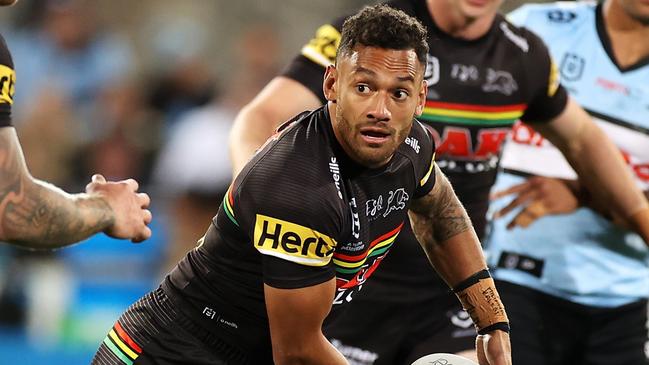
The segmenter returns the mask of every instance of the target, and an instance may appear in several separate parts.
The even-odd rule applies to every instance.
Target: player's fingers
[[[152,220],[152,214],[150,210],[146,209],[144,209],[143,212],[143,217],[144,223],[148,225]]]
[[[144,226],[144,227],[140,233],[130,240],[134,243],[139,243],[151,237],[152,232],[150,228],[146,226]]]
[[[527,206],[526,209],[529,215],[533,216],[537,219],[547,214],[547,210],[544,203],[539,200],[535,200]]]
[[[537,193],[532,190],[524,190],[515,198],[508,204],[503,208],[499,210],[494,214],[494,218],[498,218],[504,216],[508,214],[513,210],[523,205],[527,204],[530,200],[534,199]]]
[[[94,174],[91,179],[92,182],[97,183],[105,183],[106,181],[106,180],[103,175],[99,174]]]
[[[520,184],[515,185],[503,190],[497,191],[494,192],[490,194],[490,199],[494,200],[499,198],[513,194],[517,194],[526,190],[529,189],[530,185],[528,181],[527,181]]]
[[[139,201],[141,209],[142,208],[147,208],[149,205],[151,200],[150,199],[149,195],[146,193],[138,193],[137,196],[138,201]]]
[[[541,217],[544,216],[546,211],[544,205],[538,201],[534,201],[523,208],[512,220],[506,228],[511,229],[517,226],[524,228],[526,228],[535,221]]]
[[[139,187],[139,185],[137,181],[133,179],[129,179],[122,181],[127,184],[132,191],[137,191]]]

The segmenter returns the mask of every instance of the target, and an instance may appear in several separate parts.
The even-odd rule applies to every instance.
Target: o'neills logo
[[[334,239],[312,229],[301,225],[259,214],[257,214],[255,223],[254,234],[254,244],[256,249],[262,253],[309,266],[323,266],[329,263],[332,257],[334,249],[337,243]]]
[[[413,148],[417,154],[419,153],[420,149],[419,141],[416,138],[412,137],[407,137],[405,141],[405,143]]]
[[[330,159],[329,166],[329,170],[332,174],[333,179],[336,187],[338,191],[338,195],[340,199],[343,199],[342,193],[340,187],[340,181],[341,179],[340,174],[340,170],[336,157],[331,157]]]

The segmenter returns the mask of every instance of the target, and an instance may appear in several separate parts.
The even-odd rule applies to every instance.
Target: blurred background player
[[[502,164],[506,170],[498,175],[495,197],[513,195],[514,199],[503,199],[493,204],[497,215],[488,243],[491,266],[496,267],[495,274],[516,334],[512,342],[514,363],[531,365],[606,364],[632,365],[647,364],[647,299],[649,295],[649,250],[640,237],[621,224],[625,219],[605,204],[593,200],[593,192],[585,188],[555,148],[527,125],[517,124],[504,152]],[[637,184],[647,195],[649,187],[649,31],[649,3],[638,0],[607,0],[602,3],[555,3],[544,5],[526,5],[509,15],[512,21],[535,32],[546,41],[554,58],[558,60],[563,83],[572,96],[590,113],[621,151]],[[545,216],[553,213],[563,213],[567,215]]]
[[[617,210],[636,209],[640,197],[613,146],[594,125],[586,113],[569,98],[559,82],[559,76],[543,42],[528,31],[513,26],[497,13],[502,1],[491,0],[478,3],[464,0],[403,0],[388,3],[418,18],[429,30],[430,51],[426,77],[429,84],[426,107],[419,119],[426,123],[436,140],[438,165],[448,177],[471,218],[479,237],[484,236],[489,191],[493,183],[499,162],[500,147],[512,125],[520,117],[563,147],[562,151],[581,174],[593,177],[586,183],[604,186],[622,203],[615,205]],[[348,359],[358,364],[408,364],[423,355],[435,352],[455,352],[472,349],[474,332],[470,321],[446,285],[433,271],[421,255],[419,246],[407,226],[397,239],[395,249],[384,260],[374,279],[364,286],[343,316],[326,329],[326,334]],[[333,62],[340,37],[340,27],[344,17],[322,26],[281,76],[276,77],[238,116],[233,127],[230,146],[235,172],[239,170],[277,125],[300,110],[318,107],[324,100],[321,83],[324,67]],[[389,202],[376,200],[361,208],[379,215],[389,206]],[[593,151],[606,154],[605,162],[591,160]],[[609,165],[615,170],[619,180],[605,176]],[[364,331],[368,327],[376,328],[370,337]]]

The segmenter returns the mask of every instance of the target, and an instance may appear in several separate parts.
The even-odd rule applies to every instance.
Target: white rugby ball
[[[434,354],[427,355],[418,359],[410,365],[478,365],[478,364],[466,358],[457,355],[444,353],[438,353]]]

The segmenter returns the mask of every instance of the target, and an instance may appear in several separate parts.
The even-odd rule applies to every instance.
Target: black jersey
[[[304,113],[270,140],[243,169],[229,189],[220,208],[209,229],[197,248],[189,252],[167,278],[163,287],[179,302],[185,312],[219,336],[248,352],[268,356],[270,349],[269,333],[262,283],[279,288],[297,288],[315,285],[336,277],[337,292],[332,309],[352,300],[353,295],[372,274],[389,250],[405,223],[410,202],[428,193],[434,184],[434,145],[430,134],[422,124],[415,121],[405,142],[400,145],[388,164],[380,168],[372,169],[358,165],[347,157],[335,138],[326,106],[310,113]]]
[[[13,104],[13,100],[15,80],[15,73],[12,58],[5,41],[3,37],[0,34],[0,127],[11,126],[11,105]]]
[[[428,30],[429,52],[425,77],[428,83],[428,93],[425,109],[420,119],[430,130],[437,146],[436,157],[437,164],[450,180],[458,197],[465,207],[480,238],[484,236],[489,191],[495,180],[502,144],[513,123],[519,119],[529,122],[545,122],[557,116],[565,107],[568,98],[565,89],[560,85],[557,71],[543,42],[530,31],[511,25],[502,15],[497,15],[489,31],[483,36],[474,40],[464,40],[451,37],[436,27],[424,0],[396,0],[387,4],[417,18]],[[401,297],[407,300],[414,295],[433,294],[431,286],[443,291],[448,289],[432,271],[426,259],[419,254],[420,249],[412,234],[404,231],[398,240],[407,241],[392,252],[376,276],[394,284],[386,295],[386,299],[394,300]],[[301,54],[294,58],[283,74],[305,85],[323,100],[322,85],[324,67],[334,62],[344,16],[319,28],[314,38],[302,48]]]

